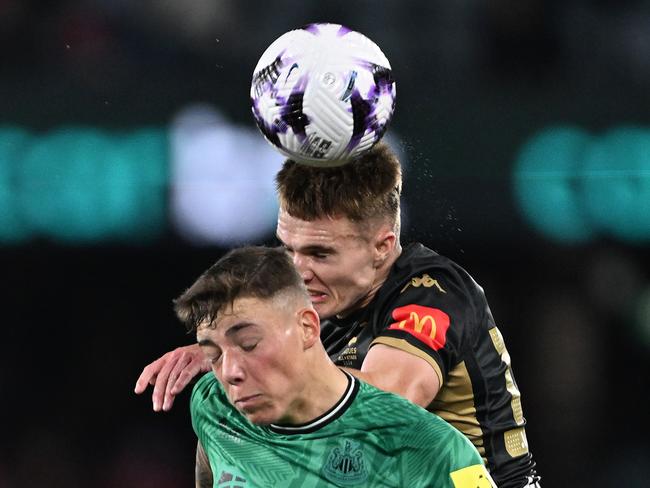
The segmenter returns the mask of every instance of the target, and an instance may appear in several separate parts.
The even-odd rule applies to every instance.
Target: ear
[[[382,227],[375,237],[374,244],[374,252],[375,256],[374,263],[375,268],[381,267],[394,252],[397,241],[397,237],[394,231],[389,226],[382,226]]]
[[[320,340],[320,320],[318,315],[312,307],[310,307],[301,309],[298,313],[298,318],[302,334],[304,349],[309,349]]]

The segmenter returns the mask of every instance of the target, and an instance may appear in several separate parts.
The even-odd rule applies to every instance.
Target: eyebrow
[[[245,321],[239,322],[230,327],[225,333],[226,336],[232,336],[249,327],[253,327],[257,325],[256,323]],[[198,341],[198,345],[202,347],[206,346],[213,347],[219,347],[210,339],[206,338]]]
[[[253,322],[247,321],[243,321],[235,324],[230,327],[225,333],[226,336],[234,335],[242,330],[247,328],[256,326],[257,324]]]
[[[300,254],[319,253],[329,253],[331,254],[337,252],[333,246],[326,246],[314,244],[312,245],[308,245],[299,249]],[[280,240],[282,246],[288,251],[297,251],[293,248],[284,243]]]
[[[315,245],[311,245],[303,248],[301,251],[304,254],[332,254],[336,253],[335,247],[327,246]]]

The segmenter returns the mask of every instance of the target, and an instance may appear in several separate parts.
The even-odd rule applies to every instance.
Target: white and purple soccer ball
[[[337,24],[311,24],[303,28],[287,32],[274,41],[262,55],[254,70],[250,95],[254,117],[259,128],[269,142],[285,155],[300,163],[316,166],[337,166],[359,156],[372,147],[383,135],[392,117],[395,105],[396,89],[389,61],[378,46],[366,36]]]

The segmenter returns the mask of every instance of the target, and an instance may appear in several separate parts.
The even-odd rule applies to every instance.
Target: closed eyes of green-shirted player
[[[201,349],[212,365],[212,371],[201,378],[194,387],[191,400],[192,423],[198,438],[196,469],[196,487],[216,486],[269,487],[389,486],[470,488],[494,486],[477,450],[462,434],[446,422],[399,396],[382,391],[341,370],[331,361],[320,340],[320,321],[302,279],[285,250],[261,247],[248,247],[231,251],[210,268],[174,302],[177,315],[189,329],[195,331]]]

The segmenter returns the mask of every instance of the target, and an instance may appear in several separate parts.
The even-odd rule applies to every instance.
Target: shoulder
[[[402,254],[394,264],[390,274],[379,293],[377,304],[380,310],[387,311],[397,307],[415,304],[424,306],[435,305],[451,311],[467,312],[468,307],[483,309],[485,304],[485,297],[483,290],[466,270],[452,260],[416,243],[406,247]]]
[[[398,395],[377,388],[360,380],[360,386],[359,391],[347,417],[345,428],[349,430],[358,430],[366,432],[370,431],[380,437],[383,445],[389,453],[395,450],[400,451],[403,444],[403,434],[411,430],[413,423],[430,420],[427,411]]]
[[[221,388],[217,379],[212,372],[208,372],[201,377],[193,387],[190,402],[192,412],[193,411],[209,400],[215,394],[219,394]]]
[[[360,388],[357,403],[361,405],[368,419],[372,419],[372,423],[385,426],[394,426],[399,429],[408,428],[415,422],[430,422],[432,415],[426,410],[399,395],[389,392],[380,389],[363,381],[359,380]],[[434,422],[440,421],[445,422],[435,416]]]
[[[419,458],[423,464],[438,465],[442,469],[452,472],[475,465],[482,466],[483,461],[478,451],[468,438],[453,426],[435,414],[427,411],[428,419],[419,419],[411,424],[409,429],[402,433],[403,443],[414,451],[414,457]]]
[[[482,462],[479,453],[468,439],[458,430],[438,416],[396,394],[386,392],[361,381],[361,385],[358,399],[363,404],[363,408],[367,416],[366,422],[380,428],[394,428],[399,434],[399,442],[404,448],[408,447],[426,457],[437,458],[443,456],[449,459],[452,466],[457,468]]]
[[[192,397],[205,395],[213,388],[218,385],[218,381],[212,372],[208,372],[201,376],[194,386],[192,392]]]
[[[418,277],[422,280],[423,284],[428,282],[429,286],[435,286],[430,283],[434,280],[441,280],[469,284],[472,286],[477,286],[470,274],[460,265],[446,256],[441,255],[434,251],[418,243],[414,243],[407,246],[394,264],[392,272],[399,281],[407,282],[410,280],[417,280]]]
[[[211,371],[202,376],[194,386],[192,392],[190,403],[190,410],[191,422],[196,434],[206,447],[210,442],[203,437],[206,435],[206,426],[211,425],[215,425],[219,418],[229,415],[231,406],[220,383]]]

